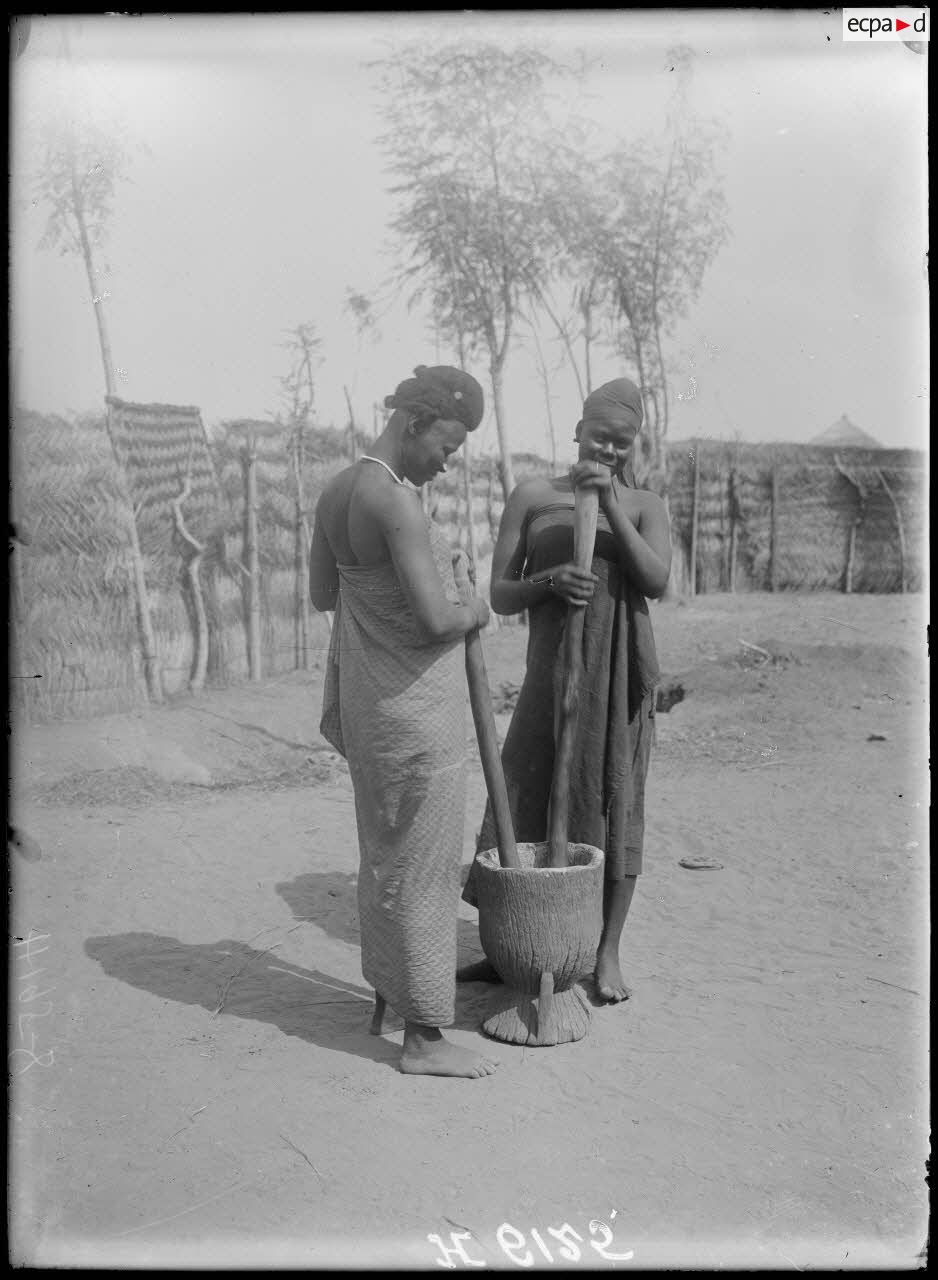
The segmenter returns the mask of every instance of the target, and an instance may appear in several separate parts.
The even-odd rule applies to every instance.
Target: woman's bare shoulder
[[[518,484],[512,494],[512,500],[518,505],[528,509],[557,500],[558,497],[570,492],[570,484],[566,477],[557,477],[542,476],[527,478]]]
[[[331,478],[324,487],[320,495],[317,505],[326,513],[347,499],[354,479],[355,470],[354,466],[348,466]]]
[[[653,490],[637,488],[625,491],[634,495],[634,500],[640,504],[642,510],[649,512],[660,512],[667,510],[664,500],[657,494]]]

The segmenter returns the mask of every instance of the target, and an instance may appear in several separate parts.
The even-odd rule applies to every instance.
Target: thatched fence
[[[672,443],[669,452],[669,500],[675,558],[675,587],[683,594],[714,591],[832,590],[882,593],[923,589],[926,504],[925,458],[917,451],[783,444],[750,444],[697,441]]]
[[[206,633],[201,675],[209,686],[306,669],[322,661],[329,640],[329,620],[309,609],[306,593],[306,555],[315,504],[327,480],[350,461],[349,432],[310,426],[300,433],[269,422],[241,421],[225,424],[209,439],[196,409],[111,402],[111,446],[102,416],[71,422],[18,409],[12,423],[11,664],[14,701],[34,719],[86,716],[128,709],[147,701],[126,507],[132,504],[156,643],[162,691],[169,697],[196,687],[200,630]],[[701,441],[671,444],[669,478],[676,589],[682,592],[821,589],[885,592],[923,588],[925,459],[913,451],[834,449],[794,445],[762,446]],[[503,503],[495,459],[475,457],[472,464],[471,502],[479,586],[485,591]],[[426,508],[450,530],[454,545],[468,546],[464,476],[458,462],[427,491]],[[550,472],[549,464],[531,454],[513,458],[517,478]]]
[[[133,556],[127,529],[128,503],[133,507],[164,694],[171,697],[190,688],[197,660],[198,612],[189,571],[195,542],[201,549],[197,575],[207,634],[205,683],[220,686],[252,674],[248,609],[252,584],[258,597],[260,646],[253,658],[255,678],[309,666],[328,646],[329,622],[314,613],[297,652],[297,513],[289,431],[268,424],[225,424],[215,440],[207,440],[197,410],[168,406],[135,406],[112,402],[113,451],[103,416],[71,421],[18,409],[12,423],[11,460],[13,473],[10,593],[12,697],[32,720],[95,715],[130,709],[148,700],[133,582]],[[326,480],[348,462],[348,433],[312,428],[306,434],[300,477],[309,519]],[[257,440],[255,465],[256,574],[250,579],[245,493],[246,447]],[[173,504],[185,490],[188,476],[190,491],[181,506],[188,543],[180,535]]]

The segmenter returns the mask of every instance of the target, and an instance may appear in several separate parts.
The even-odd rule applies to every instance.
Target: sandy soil
[[[920,597],[758,596],[653,606],[663,669],[683,684],[685,698],[661,716],[649,787],[646,862],[622,948],[634,998],[619,1008],[596,1009],[585,1041],[541,1050],[497,1044],[498,1075],[478,1082],[406,1077],[395,1070],[401,1035],[367,1036],[370,994],[360,975],[355,894],[357,854],[351,789],[344,765],[319,737],[320,671],[211,694],[137,715],[15,730],[10,1062],[12,1257],[31,1265],[257,1265],[494,1268],[764,1267],[838,1269],[921,1266],[926,1233],[928,898],[924,602]],[[493,692],[521,680],[525,631],[508,627],[484,641]],[[461,988],[454,1040],[477,1046],[489,989]],[[469,862],[484,795],[473,742],[464,857]],[[474,910],[460,907],[461,958],[479,956]],[[721,870],[685,870],[678,860],[703,856],[722,862]]]

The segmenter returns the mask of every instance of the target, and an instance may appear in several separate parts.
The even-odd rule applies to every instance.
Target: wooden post
[[[699,506],[699,464],[700,446],[698,441],[694,441],[692,446],[693,478],[691,521],[690,554],[690,569],[689,592],[691,598],[696,597],[697,585],[697,557]]]
[[[850,527],[843,588],[844,593],[848,594],[852,594],[853,571],[855,551],[856,530],[859,520],[855,519]]]
[[[877,475],[891,503],[895,517],[899,544],[900,566],[900,592],[904,594],[908,591],[907,570],[907,556],[904,524],[899,504],[881,469],[877,468]]]
[[[248,605],[248,651],[250,680],[256,682],[261,679],[259,564],[257,516],[256,439],[251,432],[247,437],[243,452],[243,461],[245,484],[245,552],[244,557],[247,569]]]
[[[843,586],[844,594],[852,594],[856,535],[857,530],[863,519],[866,499],[866,490],[861,481],[844,466],[836,453],[834,459],[835,467],[854,489],[857,496],[857,512],[851,525],[848,540]]]
[[[304,457],[303,424],[299,424],[290,441],[295,487],[295,604],[294,625],[295,669],[309,670],[309,627],[308,552],[310,538],[305,509],[305,494],[302,469]]]
[[[548,819],[548,867],[565,867],[568,863],[569,786],[578,718],[579,690],[582,674],[582,642],[586,607],[568,605],[564,634],[564,673]],[[598,495],[596,490],[575,490],[574,560],[579,567],[589,569],[592,562],[598,513]]]
[[[774,593],[778,590],[777,579],[778,549],[778,520],[779,498],[778,471],[777,462],[773,460],[771,471],[770,533],[769,568],[769,590]]]
[[[731,469],[729,476],[730,534],[729,579],[729,591],[734,594],[736,590],[736,581],[738,546],[738,515],[736,481],[736,469]]]

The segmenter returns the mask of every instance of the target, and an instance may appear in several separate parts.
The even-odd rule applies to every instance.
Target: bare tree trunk
[[[151,614],[142,553],[140,546],[134,510],[128,501],[126,513],[130,546],[132,576],[134,583],[137,617],[146,686],[149,700],[159,705],[163,700],[162,677],[157,645]]]
[[[186,477],[179,495],[171,503],[176,531],[182,542],[190,547],[193,553],[188,556],[185,565],[196,622],[194,639],[195,645],[193,667],[189,682],[190,692],[200,692],[204,687],[208,659],[209,639],[208,623],[200,577],[200,568],[204,552],[204,545],[189,532],[185,524],[182,507],[191,494],[191,467],[192,459],[191,448]]]
[[[729,592],[736,593],[737,558],[738,552],[738,520],[736,486],[736,470],[731,470],[729,476],[730,535],[729,582]]]
[[[260,680],[262,667],[261,658],[258,532],[257,521],[256,441],[253,435],[249,435],[244,446],[243,459],[245,486],[245,552],[244,557],[247,569],[248,607],[248,651],[250,680],[256,682]]]
[[[779,495],[778,466],[774,460],[771,470],[770,536],[769,563],[769,591],[775,593],[778,589],[777,579],[778,563],[778,529]]]
[[[104,370],[106,389],[106,395],[111,396],[115,394],[113,363],[110,343],[105,316],[103,291],[99,284],[91,245],[84,214],[84,207],[75,170],[73,154],[70,158],[71,170],[72,205],[78,229],[82,254],[86,269],[98,332]]]
[[[667,389],[667,379],[664,366],[660,328],[656,318],[654,327],[655,357],[660,388],[660,400],[655,395],[655,421],[653,425],[653,464],[655,471],[660,473],[666,450],[665,440],[667,432],[669,413],[669,403]],[[655,303],[655,314],[657,318],[657,303]]]
[[[669,417],[669,406],[667,390],[667,380],[662,349],[658,286],[662,244],[662,226],[677,146],[676,137],[672,142],[667,171],[663,182],[655,231],[652,271],[652,313],[654,320],[654,336],[661,390],[662,402],[658,409],[654,426],[654,467],[660,473],[665,452],[664,440],[667,434]]]
[[[493,358],[490,367],[493,395],[493,404],[499,448],[498,468],[504,499],[506,503],[515,486],[503,397],[503,358]]]
[[[348,409],[349,418],[348,431],[348,438],[349,456],[350,462],[354,462],[356,453],[356,426],[354,414],[349,392],[347,387],[343,385],[343,389]]]
[[[473,507],[472,463],[471,458],[471,435],[467,434],[463,449],[463,482],[466,514],[468,552],[474,574],[477,567],[477,548],[475,534]]]
[[[585,392],[588,396],[592,390],[591,357],[592,342],[594,337],[592,324],[594,279],[590,281],[585,294],[581,295],[581,309],[584,321],[583,332],[584,352]]]
[[[148,698],[156,704],[163,702],[162,677],[157,645],[150,607],[143,555],[140,545],[135,512],[125,472],[115,444],[112,426],[113,407],[109,402],[106,407],[107,432],[115,459],[124,503],[129,546],[131,575],[134,586],[134,594],[139,638]]]
[[[538,368],[542,383],[551,449],[551,460],[553,469],[557,468],[557,440],[551,400],[549,375],[538,335],[536,330],[532,325]]]
[[[136,612],[147,693],[151,702],[159,703],[163,700],[162,679],[146,581],[144,563],[137,530],[135,513],[123,465],[115,445],[112,427],[112,408],[108,402],[106,419],[108,435],[117,465],[128,513],[127,527],[130,543],[131,573],[134,586]],[[82,203],[72,158],[72,202],[95,315],[101,352],[107,399],[115,395],[113,361],[105,314],[103,293],[100,289]]]
[[[200,568],[202,560],[202,552],[198,552],[188,560],[187,570],[196,618],[196,650],[194,666],[189,686],[191,692],[200,692],[204,687],[207,668],[208,650],[208,624],[200,578]]]
[[[295,669],[307,670],[309,665],[309,622],[308,561],[309,530],[305,510],[305,497],[302,472],[303,456],[302,426],[298,426],[291,440],[291,448],[295,487],[295,612],[294,618]]]
[[[649,400],[654,411],[654,416],[645,413],[645,429],[638,434],[633,449],[633,469],[637,484],[643,488],[650,474],[654,469],[657,408],[653,390],[648,384],[642,343],[638,334],[631,322],[629,311],[622,307],[632,337],[639,387],[642,395],[643,407],[647,407]]]
[[[857,512],[851,525],[848,540],[843,585],[844,594],[851,594],[853,589],[853,582],[856,536],[857,530],[863,519],[866,499],[866,491],[861,481],[843,465],[837,454],[834,454],[834,466],[853,488],[857,496]]]
[[[679,559],[677,555],[672,555],[668,581],[662,599],[672,601],[680,594],[677,586],[678,568]],[[670,504],[670,495],[667,491],[663,496],[663,500],[665,507],[669,536],[673,539],[673,533],[672,516]]]
[[[692,599],[696,596],[697,588],[697,554],[699,510],[699,460],[700,448],[698,440],[693,443],[693,480],[691,522],[689,592]]]

